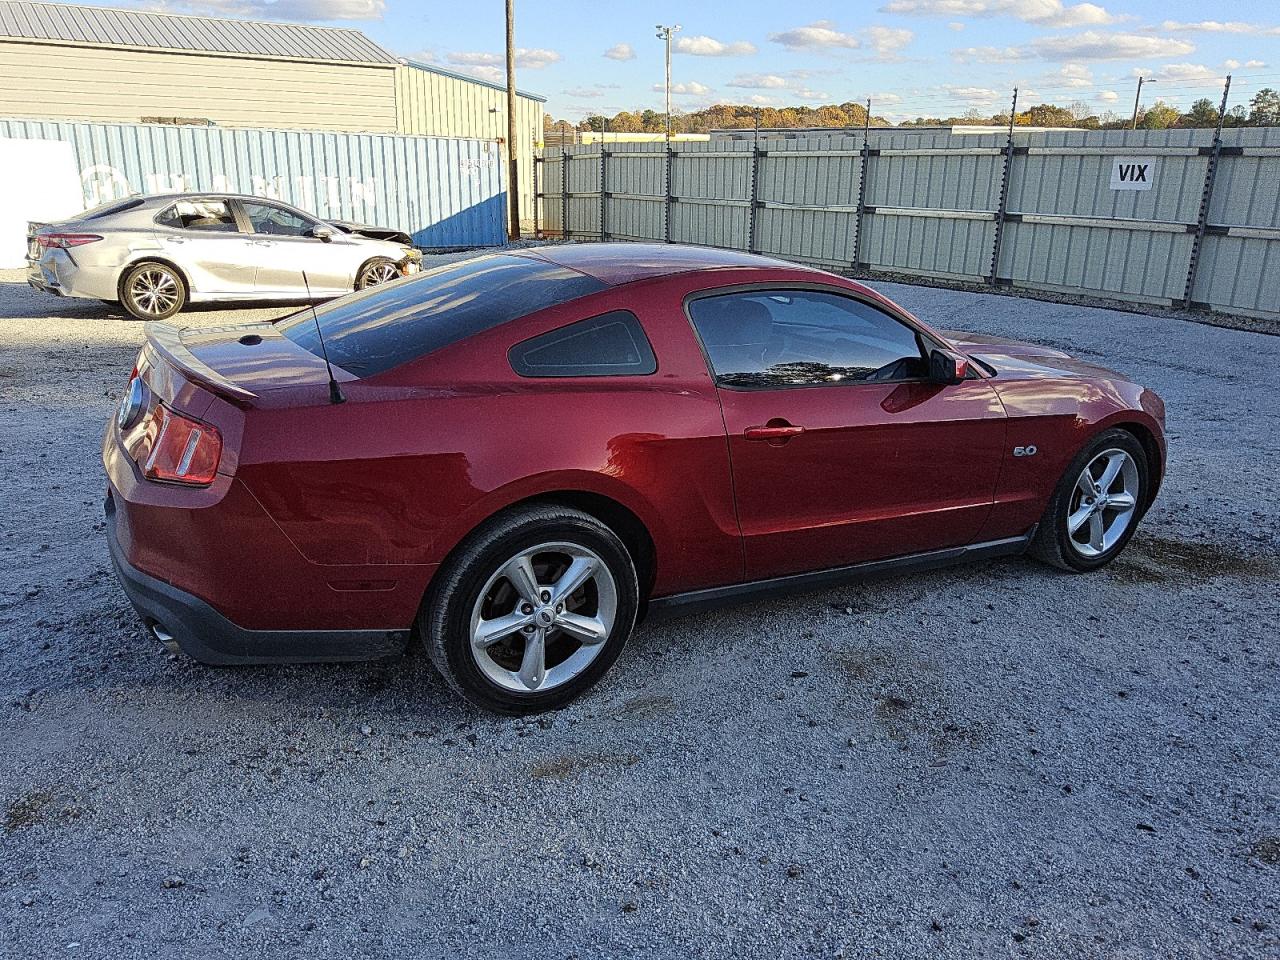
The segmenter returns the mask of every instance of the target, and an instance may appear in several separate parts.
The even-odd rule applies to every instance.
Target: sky
[[[1245,103],[1262,87],[1280,88],[1280,3],[1275,0],[1109,0],[1106,4],[1065,0],[870,0],[866,2],[655,0],[646,3],[572,0],[516,0],[518,87],[548,97],[547,112],[570,120],[627,109],[663,109],[663,46],[654,25],[677,25],[672,66],[673,108],[687,112],[721,102],[774,106],[872,100],[873,114],[895,121],[922,115],[958,116],[973,108],[987,114],[1005,110],[1017,85],[1020,105],[1083,102],[1093,111],[1130,115],[1139,74],[1156,82],[1143,90],[1144,105],[1160,99],[1184,109],[1201,96],[1219,102],[1224,75],[1233,74],[1230,104]],[[504,81],[504,0],[140,0],[105,4],[220,16],[286,20],[358,28],[394,53],[496,81]]]

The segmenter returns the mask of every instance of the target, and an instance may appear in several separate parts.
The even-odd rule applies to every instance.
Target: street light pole
[[[1136,130],[1141,93],[1144,83],[1150,83],[1157,82],[1153,79],[1149,79],[1139,76],[1137,82],[1137,93],[1136,91],[1131,129]]]
[[[517,164],[517,122],[516,118],[517,101],[515,70],[514,11],[514,0],[506,0],[506,59],[507,103],[507,133],[509,188],[509,239],[520,240],[519,178]]]
[[[658,31],[656,36],[665,41],[665,114],[666,140],[670,141],[672,133],[671,80],[671,65],[672,35],[682,29],[680,25],[665,26],[660,24],[655,27]]]

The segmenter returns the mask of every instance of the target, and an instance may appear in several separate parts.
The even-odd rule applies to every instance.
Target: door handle
[[[791,424],[784,420],[776,418],[769,421],[766,425],[749,427],[744,430],[744,439],[751,441],[763,441],[775,445],[780,445],[804,432],[804,427]]]
[[[252,245],[270,246],[274,245],[271,240],[257,239],[253,239],[249,241]]]
[[[186,238],[178,236],[168,236],[164,238],[167,242],[178,244],[186,243]]]

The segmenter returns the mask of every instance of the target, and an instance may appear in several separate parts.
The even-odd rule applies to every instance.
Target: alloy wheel
[[[1067,527],[1068,539],[1073,549],[1084,558],[1096,558],[1114,547],[1135,519],[1139,493],[1140,475],[1135,459],[1126,451],[1116,448],[1100,451],[1082,470],[1068,501]]]
[[[156,267],[142,269],[135,274],[129,286],[130,299],[140,312],[155,316],[162,316],[172,309],[179,299],[179,288],[176,280],[169,271]]]
[[[386,283],[399,277],[398,269],[394,264],[387,262],[383,262],[374,264],[365,271],[365,287]]]
[[[566,683],[584,671],[601,652],[613,629],[618,607],[618,587],[608,565],[597,553],[580,545],[566,542],[551,542],[523,550],[505,561],[484,585],[474,605],[470,623],[470,649],[475,662],[488,679],[504,689],[520,693],[544,691]]]

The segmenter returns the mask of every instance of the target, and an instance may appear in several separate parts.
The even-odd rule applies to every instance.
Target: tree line
[[[867,110],[862,103],[846,102],[820,106],[753,107],[748,105],[718,104],[705,109],[672,115],[672,130],[677,133],[706,133],[714,129],[791,128],[855,128],[867,125]],[[1097,114],[1085,103],[1079,100],[1065,107],[1044,102],[1016,113],[1014,125],[1090,129],[1124,129],[1132,125],[1132,119],[1109,110]],[[655,110],[622,111],[611,117],[595,114],[575,123],[543,115],[546,132],[573,130],[660,134],[666,131],[666,115]],[[1200,98],[1184,112],[1160,99],[1138,111],[1138,129],[1201,128],[1217,126],[1219,106],[1208,98]],[[1224,127],[1280,125],[1280,92],[1264,87],[1253,96],[1248,107],[1239,104],[1225,114]],[[1008,125],[1009,111],[986,114],[975,108],[959,116],[921,116],[897,125],[910,126]],[[870,119],[871,126],[890,126],[888,119],[873,114]]]

